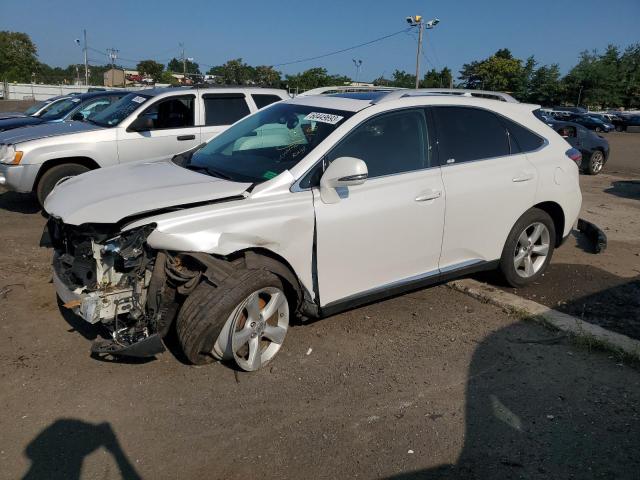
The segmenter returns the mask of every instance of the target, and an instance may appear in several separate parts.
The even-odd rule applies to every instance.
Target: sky
[[[523,58],[534,55],[541,64],[558,63],[564,74],[575,64],[581,51],[596,49],[603,51],[609,43],[624,47],[640,41],[640,0],[475,0],[368,0],[340,1],[336,0],[287,2],[258,0],[181,2],[163,0],[131,2],[112,0],[108,2],[32,0],[1,0],[0,30],[21,31],[30,35],[37,47],[40,61],[57,67],[82,62],[82,50],[74,42],[87,29],[90,64],[107,64],[106,48],[118,48],[120,58],[132,60],[153,59],[166,63],[171,57],[180,57],[179,43],[183,43],[187,57],[193,57],[204,71],[229,59],[240,57],[250,65],[273,65],[343,49],[406,29],[405,16],[420,14],[426,19],[439,18],[442,23],[426,33],[422,69],[450,67],[455,75],[464,63],[488,57],[500,48],[509,48],[516,57]],[[282,73],[294,73],[316,66],[324,67],[333,74],[357,75],[353,59],[362,60],[360,80],[369,81],[382,75],[389,77],[395,69],[415,72],[417,33],[413,31],[401,33],[383,41],[354,50],[312,61],[277,67]],[[135,66],[131,61],[119,61],[124,67]]]

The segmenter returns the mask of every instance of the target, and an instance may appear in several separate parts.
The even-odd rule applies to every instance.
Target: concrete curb
[[[640,342],[625,335],[614,332],[584,321],[576,317],[554,310],[535,302],[498,289],[486,284],[470,279],[463,279],[450,282],[446,285],[453,289],[466,294],[481,301],[490,303],[513,312],[526,314],[533,319],[567,333],[594,343],[603,345],[609,349],[624,353],[640,360]]]

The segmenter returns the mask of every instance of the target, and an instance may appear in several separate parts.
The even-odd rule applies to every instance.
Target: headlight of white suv
[[[23,153],[22,151],[17,151],[13,145],[6,145],[2,144],[4,145],[0,145],[0,163],[18,165],[22,159]]]

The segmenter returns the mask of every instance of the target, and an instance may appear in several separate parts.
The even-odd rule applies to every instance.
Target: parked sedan
[[[620,115],[618,119],[614,121],[616,131],[621,132],[625,131],[636,132],[640,132],[640,115]]]
[[[556,121],[547,123],[572,146],[577,149],[582,153],[582,163],[581,167],[584,172],[592,175],[596,175],[601,172],[609,156],[609,142],[592,131],[574,122],[561,122]]]
[[[581,125],[586,128],[593,131],[598,132],[609,132],[614,130],[614,125],[610,123],[604,121],[594,116],[589,115],[575,114],[568,118],[567,120]]]
[[[37,116],[30,115],[26,116],[0,119],[0,131],[4,131],[27,126],[39,125],[43,123],[56,122],[60,122],[70,120],[83,120],[89,116],[102,110],[129,93],[126,91],[102,91],[100,92],[87,93],[62,97],[48,104],[47,108],[41,110]]]

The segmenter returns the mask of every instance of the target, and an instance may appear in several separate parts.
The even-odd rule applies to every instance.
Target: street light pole
[[[414,16],[406,17],[406,20],[409,25],[413,27],[418,26],[418,41],[416,59],[416,69],[415,88],[418,89],[420,80],[420,56],[422,52],[422,43],[423,33],[424,29],[433,29],[440,21],[437,17],[424,23],[422,15],[416,15]]]
[[[356,67],[356,82],[354,83],[358,84],[359,82],[359,74],[361,66],[363,62],[361,59],[355,60],[357,59],[352,59],[354,64]]]
[[[416,75],[415,88],[417,89],[419,88],[420,74],[420,57],[421,53],[424,24],[421,17],[416,17],[420,19],[417,24],[419,32],[418,35],[418,40],[416,60]]]

